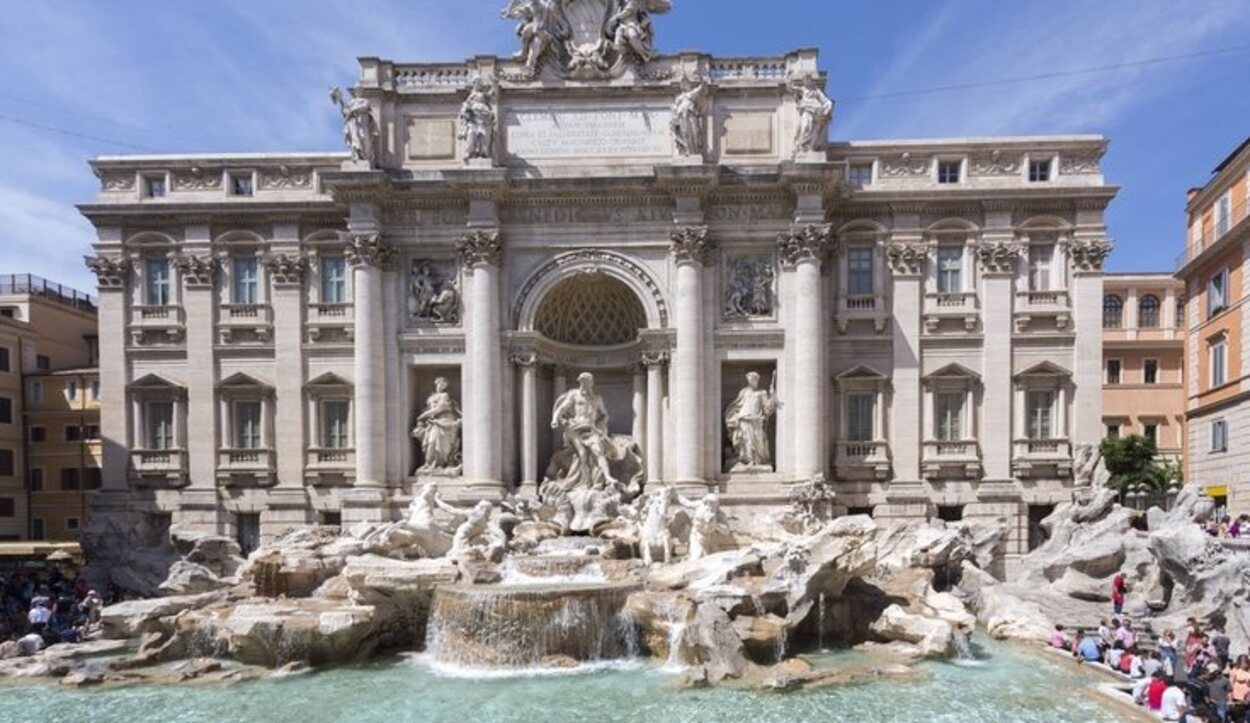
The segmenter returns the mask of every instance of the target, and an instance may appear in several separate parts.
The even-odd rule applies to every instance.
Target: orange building
[[[1104,275],[1103,334],[1103,422],[1106,436],[1112,437],[1136,434],[1154,439],[1162,458],[1177,460],[1182,457],[1185,441],[1184,338],[1181,303],[1184,285],[1167,273],[1132,273]]]
[[[1246,259],[1250,251],[1250,222],[1247,218],[1250,165],[1250,138],[1215,168],[1212,179],[1203,187],[1191,190],[1187,201],[1188,233],[1186,251],[1178,261],[1178,277],[1186,284],[1186,332],[1188,453],[1186,457],[1186,482],[1199,485],[1211,496],[1227,504],[1232,513],[1250,512],[1250,370],[1244,361],[1250,357],[1246,344],[1250,341],[1245,325],[1250,319],[1244,308],[1247,297]]]

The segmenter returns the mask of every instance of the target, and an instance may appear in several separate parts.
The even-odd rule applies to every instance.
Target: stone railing
[[[355,468],[355,450],[350,448],[309,448],[306,454],[306,468],[311,471],[339,471]]]
[[[250,326],[258,324],[266,324],[271,323],[271,307],[263,304],[226,304],[221,307],[223,324],[237,322]]]
[[[1018,303],[1023,307],[1030,308],[1055,309],[1065,309],[1069,307],[1068,296],[1067,292],[1062,290],[1054,290],[1050,291],[1023,291],[1017,292]]]
[[[273,450],[268,448],[246,449],[225,448],[218,451],[217,476],[220,483],[230,486],[267,486],[273,484],[276,480],[274,476],[275,456]]]
[[[887,457],[888,443],[883,441],[838,441],[836,451],[838,460],[851,461],[862,461]]]
[[[352,317],[353,307],[351,303],[318,303],[309,305],[309,322],[326,321],[336,323],[340,323]]]
[[[307,324],[307,337],[310,342],[339,341],[351,341],[354,318],[354,309],[351,303],[337,303],[335,304],[312,304],[308,305]]]
[[[962,313],[975,312],[977,305],[977,295],[973,292],[941,292],[926,294],[930,308],[942,312]]]
[[[143,487],[179,488],[187,485],[187,453],[182,449],[148,450],[138,449],[130,451],[130,463],[129,476],[132,484]]]
[[[135,305],[132,309],[132,325],[159,327],[166,327],[172,325],[182,325],[184,321],[184,310],[182,306],[168,305]]]
[[[924,442],[925,458],[977,458],[979,454],[978,444],[975,440],[957,441],[944,441],[931,440]]]
[[[863,295],[861,296],[846,296],[842,298],[845,311],[872,311],[876,309],[876,297],[871,295]]]
[[[469,85],[471,81],[471,73],[469,67],[463,64],[455,65],[395,65],[394,81],[397,88],[444,87],[464,87]]]
[[[788,68],[785,59],[777,59],[730,58],[712,60],[709,67],[710,80],[717,81],[750,80],[785,80],[788,75]]]
[[[1017,440],[1015,444],[1015,453],[1017,457],[1071,458],[1070,442],[1066,439],[1053,438],[1051,439],[1027,439]]]

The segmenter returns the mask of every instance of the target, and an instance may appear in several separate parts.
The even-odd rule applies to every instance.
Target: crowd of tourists
[[[1224,517],[1210,520],[1206,526],[1206,533],[1213,537],[1228,539],[1235,539],[1250,538],[1250,515],[1243,514],[1235,518]]]
[[[80,642],[96,629],[105,600],[98,592],[90,588],[85,579],[68,577],[58,567],[45,570],[14,572],[0,575],[0,641],[15,641],[22,655],[31,655],[55,644]]]
[[[1100,622],[1098,630],[1077,630],[1070,638],[1063,625],[1056,625],[1050,640],[1050,646],[1069,651],[1078,663],[1099,663],[1130,678],[1133,682],[1132,693],[1135,702],[1158,714],[1166,721],[1213,723],[1250,723],[1250,655],[1231,656],[1230,640],[1221,625],[1205,629],[1194,619],[1190,618],[1182,634],[1170,629],[1156,635],[1148,625],[1140,630],[1128,617],[1114,617]]]

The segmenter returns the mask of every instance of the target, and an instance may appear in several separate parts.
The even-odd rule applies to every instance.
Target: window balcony
[[[217,475],[218,481],[225,486],[240,487],[267,487],[276,483],[275,466],[275,455],[272,449],[265,448],[247,449],[226,448],[218,451]]]
[[[836,317],[839,333],[846,333],[851,321],[871,321],[877,333],[884,332],[888,318],[885,300],[881,295],[844,295],[838,297]]]
[[[1064,290],[1028,291],[1017,291],[1015,320],[1018,332],[1026,331],[1037,318],[1053,318],[1055,329],[1062,330],[1068,328],[1071,318],[1071,306],[1068,292]]]
[[[857,478],[871,478],[879,480],[889,479],[891,465],[889,443],[884,441],[840,441],[836,443],[835,464],[838,476],[852,479]]]
[[[131,316],[129,328],[132,345],[141,346],[156,344],[176,344],[181,342],[185,334],[185,313],[183,307],[171,305],[134,305],[131,310]]]
[[[979,444],[976,440],[946,441],[929,440],[924,443],[922,468],[926,479],[950,478],[955,479],[977,479],[982,475],[982,469]]]
[[[313,343],[335,341],[351,341],[353,337],[354,319],[354,312],[353,305],[349,303],[323,304],[318,303],[308,305],[308,315],[306,327],[308,341]]]
[[[185,450],[178,449],[156,450],[139,450],[131,450],[129,476],[131,484],[137,487],[150,488],[179,489],[188,485],[189,481],[187,467],[187,455]]]
[[[1013,468],[1017,476],[1024,478],[1052,474],[1059,477],[1070,476],[1072,469],[1072,453],[1070,441],[1064,438],[1049,438],[1047,439],[1017,439],[1014,444]]]
[[[306,451],[305,470],[305,479],[310,486],[339,486],[350,485],[355,476],[355,450],[347,448],[310,448]]]
[[[251,341],[259,343],[268,343],[272,336],[272,307],[264,304],[223,304],[220,309],[220,316],[218,324],[219,337],[222,344],[229,344],[241,341]]]
[[[965,331],[975,331],[978,325],[979,309],[977,293],[972,292],[941,292],[937,293],[926,293],[925,298],[924,321],[926,332],[933,333],[938,331],[944,320],[951,319],[962,321]]]

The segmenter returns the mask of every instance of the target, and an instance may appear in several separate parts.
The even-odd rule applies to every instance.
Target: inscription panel
[[[624,157],[668,157],[674,154],[670,128],[671,112],[666,109],[605,109],[580,110],[513,110],[505,113],[504,124],[509,158],[524,160]]]

